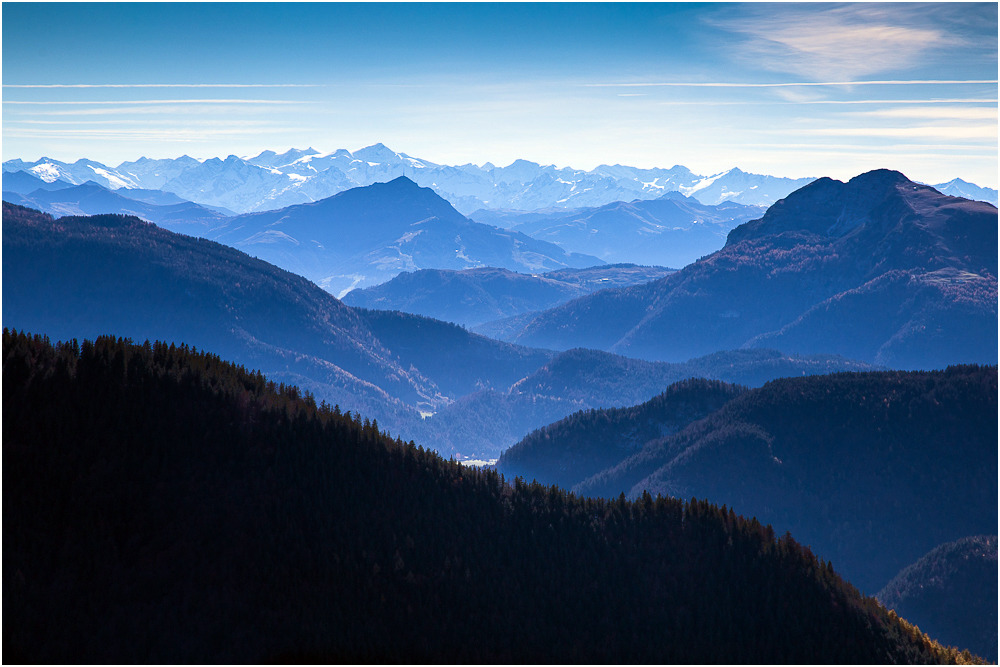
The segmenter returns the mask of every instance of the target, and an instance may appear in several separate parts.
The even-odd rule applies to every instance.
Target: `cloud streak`
[[[969,104],[987,104],[996,105],[996,100],[979,98],[942,98],[940,99],[876,99],[852,100],[813,100],[791,101],[686,101],[660,101],[655,103],[659,105],[672,105],[685,106],[689,105],[716,106],[748,105],[761,106],[834,105],[895,105],[960,103]]]
[[[144,105],[167,104],[272,104],[277,105],[300,104],[309,104],[313,102],[303,101],[274,100],[228,99],[173,99],[171,100],[105,100],[83,101],[20,101],[4,100],[2,104],[21,105]]]
[[[324,87],[326,84],[245,84],[224,83],[220,84],[4,84],[2,88],[31,89],[70,89],[111,88],[291,88]]]
[[[976,84],[995,84],[999,82],[996,78],[991,80],[871,80],[849,81],[805,82],[742,83],[738,82],[646,82],[624,83],[599,83],[579,84],[585,87],[699,87],[722,88],[775,88],[798,87],[821,87],[871,85],[953,85]]]

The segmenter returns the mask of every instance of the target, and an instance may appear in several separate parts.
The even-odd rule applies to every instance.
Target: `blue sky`
[[[990,187],[997,187],[997,4],[514,4],[196,4],[4,3],[3,12],[3,159],[48,157],[71,161],[85,156],[111,165],[141,157],[253,155],[263,150],[359,148],[379,141],[398,151],[440,163],[508,164],[517,158],[587,169],[602,163],[649,167],[681,164],[706,175],[736,166],[748,171],[794,177],[827,175],[844,179],[877,166],[899,169],[914,179],[935,183],[958,177]]]

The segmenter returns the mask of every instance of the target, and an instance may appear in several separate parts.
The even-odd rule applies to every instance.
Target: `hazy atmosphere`
[[[266,149],[354,150],[377,142],[433,162],[506,165],[518,158],[582,169],[616,163],[649,168],[680,164],[709,175],[737,166],[746,171],[792,177],[828,175],[842,180],[876,167],[900,169],[913,179],[933,184],[959,177],[985,187],[997,187],[997,4],[827,4],[391,4],[5,4],[3,8],[3,159],[92,159],[111,165],[138,158],[250,156]]]

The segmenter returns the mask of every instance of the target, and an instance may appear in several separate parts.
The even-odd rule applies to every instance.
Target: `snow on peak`
[[[114,189],[127,188],[125,189],[137,188],[138,186],[135,182],[130,179],[126,179],[119,174],[110,172],[104,169],[92,165],[86,165],[98,175],[106,179],[111,187]]]
[[[43,163],[29,169],[30,172],[47,183],[51,183],[58,179],[60,175],[58,167],[50,163]]]
[[[715,175],[701,179],[691,186],[680,186],[679,188],[682,193],[687,196],[692,196],[694,193],[709,187],[718,180],[730,174],[734,169],[731,169]]]

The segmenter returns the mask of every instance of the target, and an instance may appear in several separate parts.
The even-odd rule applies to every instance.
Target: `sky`
[[[251,156],[263,150],[361,148],[381,141],[395,151],[443,164],[508,164],[517,158],[589,170],[603,163],[662,168],[680,164],[707,176],[736,166],[749,172],[791,177],[829,176],[843,180],[873,168],[895,168],[918,182],[941,183],[956,177],[995,189],[998,181],[998,3],[886,4],[482,3],[396,4],[260,3],[2,3],[2,159],[92,159],[110,166],[138,158]]]

